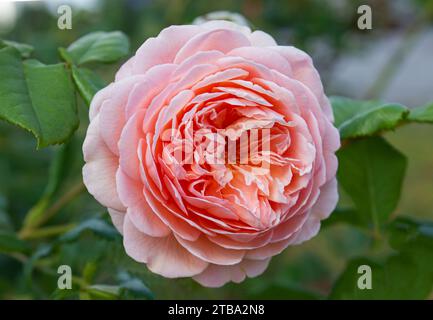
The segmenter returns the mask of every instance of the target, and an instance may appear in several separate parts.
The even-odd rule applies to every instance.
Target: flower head
[[[172,26],[163,30],[157,37],[148,39],[120,69],[114,82],[96,94],[90,108],[90,124],[83,148],[86,163],[83,169],[84,181],[90,193],[107,208],[117,229],[123,234],[125,250],[134,259],[145,264],[153,272],[169,278],[191,277],[205,286],[219,287],[229,281],[240,282],[247,276],[253,277],[263,273],[272,257],[291,245],[298,244],[316,235],[320,227],[320,221],[328,216],[335,207],[338,197],[335,177],[337,166],[335,152],[339,147],[339,133],[333,125],[333,115],[318,74],[307,54],[293,47],[279,46],[269,34],[224,21],[212,21],[199,25]]]

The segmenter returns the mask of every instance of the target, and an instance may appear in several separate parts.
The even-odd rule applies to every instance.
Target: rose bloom
[[[339,133],[333,125],[333,114],[319,77],[310,57],[299,49],[289,46],[278,46],[273,38],[265,33],[224,21],[212,21],[199,25],[172,26],[165,29],[155,38],[148,39],[116,74],[115,81],[97,93],[90,106],[90,123],[83,148],[85,163],[83,177],[88,190],[110,213],[113,223],[123,236],[123,243],[127,254],[135,260],[146,264],[151,271],[168,278],[191,277],[204,286],[217,287],[231,281],[238,283],[249,277],[254,277],[264,272],[271,258],[289,246],[304,242],[317,234],[322,220],[328,217],[335,207],[338,198],[336,178],[337,161],[335,153],[340,144]],[[211,160],[213,138],[218,135],[236,141],[248,131],[266,129],[269,134],[259,134],[258,152],[247,152],[236,146],[235,161],[220,163]],[[207,139],[196,139],[194,132],[205,130]],[[240,154],[247,157],[246,161],[238,160]]]

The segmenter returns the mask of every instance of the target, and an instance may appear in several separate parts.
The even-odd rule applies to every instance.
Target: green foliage
[[[364,139],[352,141],[341,149],[337,154],[339,159],[338,180],[340,184],[349,195],[353,201],[357,209],[349,214],[355,214],[355,221],[367,226],[373,225],[377,232],[387,220],[396,207],[400,197],[401,188],[407,164],[406,158],[402,154],[387,143],[384,139],[377,137],[373,137]]]
[[[416,122],[418,122],[433,123],[433,103],[423,106],[419,107],[412,110],[411,111],[408,117],[409,120]]]
[[[397,219],[389,228],[391,243],[396,251],[382,263],[373,261],[365,258],[355,259],[349,263],[346,269],[337,281],[330,296],[331,299],[427,299],[433,288],[433,274],[432,270],[433,262],[433,227],[432,223],[417,223],[407,219]],[[372,271],[372,288],[362,290],[358,288],[358,280],[360,276],[357,269],[362,265],[367,265],[371,267]]]
[[[85,102],[89,106],[92,99],[96,92],[103,88],[105,84],[101,78],[97,74],[90,70],[85,68],[78,67],[72,66],[72,75],[73,79],[78,91]]]
[[[86,231],[90,231],[100,236],[109,240],[115,239],[119,237],[119,233],[115,229],[115,228],[108,224],[104,221],[100,219],[96,218],[92,218],[81,223],[75,228],[68,232],[58,239],[64,242],[69,241],[73,241],[79,238],[82,233]]]
[[[52,253],[53,247],[53,245],[49,244],[43,244],[39,246],[38,247],[38,248],[34,250],[30,257],[25,263],[24,267],[23,274],[25,281],[30,288],[33,284],[32,278],[33,272],[35,265],[40,259],[45,257]]]
[[[38,148],[69,141],[54,150],[48,176],[47,183],[39,199],[26,214],[19,231],[15,232],[0,193],[0,253],[7,254],[23,263],[23,278],[27,288],[37,297],[47,297],[41,294],[46,288],[40,288],[38,278],[42,277],[57,278],[56,271],[44,265],[45,260],[61,259],[58,264],[64,263],[62,259],[66,248],[75,248],[80,239],[93,235],[99,237],[98,245],[92,246],[95,260],[88,262],[83,270],[83,279],[74,277],[75,289],[66,294],[60,290],[53,288],[50,296],[55,299],[80,298],[153,298],[152,293],[141,280],[123,272],[123,277],[117,278],[119,285],[91,285],[93,279],[100,268],[97,251],[107,248],[104,241],[119,243],[119,234],[112,225],[93,215],[78,224],[73,223],[46,225],[69,200],[80,194],[84,187],[81,183],[70,186],[66,183],[71,171],[75,166],[77,149],[69,138],[78,126],[78,117],[75,98],[76,92],[80,94],[86,105],[89,105],[95,93],[106,85],[95,71],[78,66],[85,63],[98,62],[114,62],[125,56],[129,49],[129,40],[120,32],[104,33],[100,32],[80,39],[67,49],[59,48],[60,54],[65,63],[45,65],[35,60],[21,60],[29,57],[33,50],[32,46],[8,41],[0,41],[0,73],[4,79],[0,85],[0,117],[33,133],[38,141]],[[51,239],[49,242],[38,243],[38,239]],[[3,258],[0,254],[0,265]],[[32,246],[33,242],[38,245]]]
[[[11,47],[15,48],[16,49],[20,52],[22,58],[29,58],[34,50],[35,49],[31,46],[27,44],[19,43],[14,41],[4,40],[0,40],[0,48]]]
[[[0,84],[0,118],[19,126],[33,133],[38,142],[38,147],[43,147],[64,142],[78,128],[78,120],[74,94],[72,88],[72,82],[68,72],[62,64],[50,65],[45,65],[34,60],[21,61],[21,54],[11,46],[0,50],[0,73],[2,77]]]
[[[0,197],[0,230],[5,231],[9,231],[13,230],[12,224],[9,216],[5,209],[5,200],[1,195]]]
[[[22,253],[27,252],[30,250],[30,246],[25,242],[17,237],[17,235],[13,232],[4,231],[0,230],[0,253]]]
[[[67,55],[66,59],[77,65],[85,64],[91,62],[96,62],[109,63],[114,62],[126,56],[129,51],[129,40],[124,33],[117,31],[112,32],[96,32],[85,35],[70,45],[66,51]]]
[[[386,130],[394,129],[404,120],[409,113],[409,111],[405,106],[398,104],[386,104],[374,101],[359,101],[341,97],[332,97],[331,101],[333,108],[335,119],[335,124],[339,130],[342,139],[370,136]]]
[[[120,286],[120,297],[130,298],[149,299],[154,299],[154,295],[150,290],[144,283],[142,280],[137,277],[135,277],[128,273],[123,271],[118,274],[118,279],[120,283],[119,288]]]
[[[61,57],[66,63],[71,64],[72,76],[76,89],[87,105],[89,105],[94,95],[105,86],[104,82],[96,73],[89,69],[80,66],[83,64],[90,63],[110,63],[115,62],[127,55],[129,51],[129,41],[125,34],[119,31],[112,32],[95,32],[84,36],[73,43],[66,49],[60,47],[59,52]]]
[[[363,221],[363,217],[356,209],[352,208],[336,208],[333,212],[331,216],[322,222],[321,227],[324,228],[340,223],[346,223],[355,226],[365,226],[365,221]]]
[[[426,299],[433,290],[433,255],[431,249],[433,245],[433,235],[431,223],[416,223],[412,221],[399,219],[392,221],[400,196],[402,184],[407,164],[406,158],[383,139],[378,137],[371,137],[358,140],[349,140],[338,153],[339,162],[338,179],[341,186],[353,201],[355,208],[337,209],[324,226],[343,222],[362,228],[374,227],[377,245],[386,240],[382,237],[378,238],[380,232],[385,232],[389,237],[394,251],[383,261],[366,257],[351,260],[336,282],[329,297],[331,299]],[[407,122],[432,122],[432,106],[428,105],[410,110],[398,104],[386,104],[369,101],[363,102],[334,96],[332,103],[337,127],[339,128],[342,139],[346,139],[376,135],[386,130],[394,129]],[[357,284],[361,276],[357,269],[362,265],[368,265],[372,271],[372,289],[360,289]]]
[[[390,241],[390,245],[396,250],[410,250],[413,243],[415,242],[431,248],[433,244],[433,221],[426,221],[418,220],[407,217],[398,217],[389,225]]]
[[[36,226],[40,223],[44,213],[53,198],[59,190],[67,175],[68,171],[72,164],[71,162],[74,158],[72,153],[74,150],[71,143],[67,143],[58,147],[52,161],[49,172],[47,185],[40,199],[27,214],[23,223],[23,228],[32,228]]]
[[[38,148],[63,143],[72,135],[79,125],[76,106],[74,83],[77,90],[88,106],[93,95],[106,84],[93,71],[75,66],[93,62],[111,63],[126,56],[129,51],[129,40],[124,34],[118,31],[113,32],[97,32],[86,35],[70,45],[67,49],[59,48],[60,54],[66,64],[45,65],[35,60],[20,60],[30,56],[33,50],[31,46],[11,41],[4,40],[0,41],[0,73],[4,79],[0,84],[0,118],[31,132],[37,139]],[[42,209],[44,204],[40,203]]]
[[[85,297],[88,299],[103,300],[115,300],[119,295],[120,290],[119,286],[111,285],[106,285],[101,284],[97,285],[93,285],[87,288],[85,293],[86,293]]]
[[[132,276],[126,272],[122,272],[118,277],[119,285],[96,284],[87,286],[82,294],[86,299],[106,300],[123,299],[152,299],[154,298],[152,293],[142,281],[138,278]]]
[[[377,101],[365,101],[355,100],[343,97],[334,96],[330,98],[335,118],[335,125],[339,129],[342,140],[343,139],[371,136],[386,131],[395,129],[400,125],[409,122],[433,123],[433,104],[428,104],[424,106],[418,107],[411,110],[401,104],[389,103],[385,103]]]

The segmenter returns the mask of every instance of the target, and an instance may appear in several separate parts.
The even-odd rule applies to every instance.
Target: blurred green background
[[[166,0],[141,0],[65,1],[30,1],[22,2],[0,1],[0,37],[34,45],[34,57],[46,63],[59,62],[57,48],[66,46],[84,34],[98,30],[121,30],[130,37],[133,53],[148,37],[157,35],[161,29],[170,25],[190,23],[197,17],[213,11],[224,10],[236,12],[245,16],[254,28],[261,29],[273,35],[279,44],[296,46],[311,54],[321,75],[328,95],[344,95],[356,98],[373,98],[402,103],[414,107],[433,101],[433,2],[426,0],[327,1],[311,0],[246,0],[242,1]],[[43,271],[44,266],[71,265],[74,275],[87,278],[93,283],[116,284],[118,272],[126,271],[142,280],[157,299],[287,298],[319,298],[328,295],[334,281],[349,258],[361,255],[379,255],[388,249],[376,247],[364,232],[348,226],[338,225],[323,229],[317,237],[301,246],[289,248],[273,259],[267,271],[257,279],[248,279],[240,285],[230,284],[218,289],[204,289],[190,279],[170,280],[151,274],[144,266],[134,262],[124,253],[120,238],[107,239],[91,232],[83,232],[79,238],[55,248],[55,253],[38,258],[38,267],[30,275],[20,258],[0,254],[0,299],[56,298],[57,276]],[[40,197],[46,185],[50,161],[57,146],[37,151],[33,137],[29,134],[0,121],[0,227],[6,225],[16,230],[20,228],[24,216]],[[409,158],[409,165],[397,214],[402,214],[433,219],[433,126],[412,124],[385,135],[389,141]],[[75,200],[62,207],[59,214],[49,224],[76,223],[94,216],[108,221],[107,215],[92,197],[83,191]],[[69,146],[68,157],[69,169],[59,196],[69,191],[81,178],[82,157],[81,145],[88,123],[86,106],[80,101],[79,109],[81,125]],[[61,4],[70,4],[73,10],[73,30],[58,30],[57,25],[57,7]],[[357,26],[357,9],[360,4],[369,4],[373,11],[373,30],[359,30]],[[97,70],[107,82],[112,81],[117,66],[108,65]],[[34,248],[54,241],[55,237],[31,239]],[[90,298],[85,294],[74,289],[70,297]],[[342,193],[342,202],[348,201]]]

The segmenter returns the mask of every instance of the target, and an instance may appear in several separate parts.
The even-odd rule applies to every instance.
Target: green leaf
[[[140,279],[133,277],[126,272],[120,272],[118,276],[120,283],[119,285],[115,285],[97,284],[89,286],[84,290],[87,294],[87,298],[94,299],[112,300],[115,299],[136,299],[138,298],[153,299],[154,297],[151,291],[144,284]]]
[[[71,300],[76,299],[79,297],[79,293],[78,290],[70,289],[72,290],[67,290],[56,288],[56,290],[51,294],[50,299],[57,300]]]
[[[129,41],[126,35],[119,31],[115,31],[113,32],[96,32],[85,35],[70,45],[66,50],[71,60],[77,65],[81,65],[90,62],[100,62],[107,63],[114,62],[126,56],[129,52]]]
[[[325,219],[321,224],[321,228],[325,228],[339,223],[345,223],[350,224],[355,226],[360,225],[362,221],[360,219],[359,214],[355,209],[349,208],[336,208],[332,213],[329,218]]]
[[[0,84],[0,118],[29,131],[37,138],[38,148],[65,142],[77,128],[79,123],[76,107],[73,85],[69,75],[63,64],[45,65],[34,60],[22,62],[19,52],[15,48],[8,47],[0,50],[0,73],[2,77]]]
[[[142,298],[149,299],[154,299],[154,296],[150,289],[145,285],[141,279],[137,278],[124,271],[123,271],[118,274],[118,278],[120,282],[120,296],[123,298],[133,298],[138,299]]]
[[[0,230],[4,230],[11,231],[12,229],[12,224],[10,220],[9,216],[6,212],[1,209],[0,210]]]
[[[91,299],[104,300],[113,300],[118,299],[120,292],[120,287],[111,285],[98,284],[96,285],[92,285],[85,289],[86,293],[88,293]]]
[[[431,104],[430,104],[412,109],[409,114],[408,119],[411,121],[425,123],[433,123],[433,103]]]
[[[50,244],[42,244],[36,249],[26,263],[25,262],[23,273],[24,278],[28,286],[32,287],[32,275],[34,268],[35,265],[38,260],[47,256],[51,254],[53,250],[53,246]]]
[[[389,257],[384,263],[378,263],[368,259],[362,258],[351,261],[336,283],[330,296],[331,299],[424,299],[428,298],[433,289],[433,223],[421,223],[399,218],[390,226],[391,238],[391,243],[394,248],[398,250],[398,253]],[[359,290],[357,283],[359,278],[358,269],[360,265],[367,265],[371,267],[372,271],[372,290]]]
[[[94,95],[101,89],[105,86],[104,82],[97,74],[92,71],[88,69],[72,66],[72,76],[77,89],[81,96],[84,100],[88,106],[89,106]]]
[[[67,50],[68,49],[62,48],[64,47],[59,47],[58,50],[60,56],[62,60],[66,62],[69,65],[73,65],[74,63],[73,59],[72,58],[69,54]]]
[[[373,101],[359,101],[341,97],[331,97],[331,105],[332,103],[335,119],[335,124],[339,130],[342,139],[370,136],[386,130],[390,130],[396,128],[407,116],[409,112],[408,108],[399,104],[385,104],[381,102]]]
[[[394,249],[399,250],[410,250],[409,245],[414,241],[423,242],[428,245],[428,244],[433,245],[433,221],[422,221],[407,217],[399,217],[389,226],[390,238],[390,244]]]
[[[3,231],[11,231],[13,230],[13,226],[11,221],[9,215],[6,210],[7,202],[6,198],[0,194],[0,230]]]
[[[98,269],[98,265],[97,261],[94,260],[92,261],[87,262],[83,270],[83,280],[88,283],[92,281]]]
[[[356,207],[356,211],[358,215],[357,220],[361,225],[366,226],[373,225],[376,231],[378,232],[382,224],[387,221],[390,215],[396,208],[400,195],[402,183],[405,174],[407,163],[406,158],[383,139],[379,137],[371,137],[369,138],[353,141],[341,149],[337,154],[339,159],[338,180],[340,184],[352,199]]]
[[[111,240],[117,239],[120,236],[116,229],[101,219],[97,218],[93,218],[82,222],[76,227],[62,236],[59,240],[65,242],[72,241],[78,239],[81,234],[87,231],[90,231],[106,239]]]
[[[20,52],[22,58],[29,58],[34,50],[34,49],[31,45],[20,43],[14,41],[6,40],[0,40],[0,48],[8,47],[12,47],[16,49]]]
[[[8,231],[0,231],[0,253],[9,253],[16,252],[23,253],[27,252],[30,248],[28,244],[24,241],[18,238],[16,234],[12,232]]]

